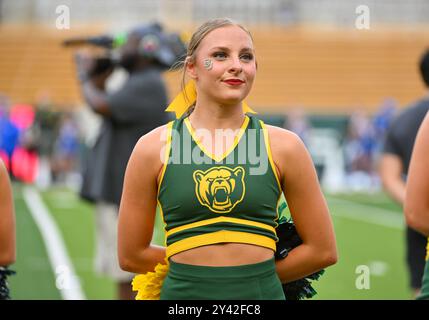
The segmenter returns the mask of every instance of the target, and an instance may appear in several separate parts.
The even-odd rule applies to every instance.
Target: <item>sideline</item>
[[[332,204],[333,205],[347,206],[349,209],[352,205],[355,210],[345,209],[340,212],[332,210],[331,212],[331,216],[345,218],[364,222],[381,226],[399,230],[404,229],[405,223],[403,216],[389,210],[371,206],[357,202],[336,198],[333,196],[328,196],[327,199],[328,205]],[[358,213],[356,212],[359,208],[363,209]]]
[[[77,276],[60,232],[39,194],[34,187],[27,186],[23,188],[23,197],[30,212],[35,222],[39,229],[47,250],[47,253],[53,270],[56,276],[56,286],[64,300],[86,300],[78,276]]]

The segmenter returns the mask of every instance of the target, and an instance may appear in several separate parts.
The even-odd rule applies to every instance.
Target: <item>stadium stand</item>
[[[311,112],[322,113],[332,113],[345,112],[344,108],[364,108],[371,112],[375,110],[383,98],[392,95],[402,106],[424,92],[414,63],[422,51],[427,45],[428,31],[419,31],[383,30],[371,32],[322,30],[300,27],[278,28],[272,27],[252,29],[257,51],[259,70],[254,89],[248,100],[257,110],[274,113],[278,112],[282,113],[284,108],[290,106],[302,107]],[[62,40],[73,35],[91,35],[100,33],[101,28],[77,29],[61,31],[35,25],[17,26],[2,25],[0,29],[0,41],[2,45],[0,52],[0,90],[16,102],[33,103],[38,93],[48,91],[53,102],[58,105],[67,107],[79,105],[81,101],[77,87],[71,49],[66,49],[60,46]],[[176,93],[181,75],[174,73],[165,75],[172,95]]]

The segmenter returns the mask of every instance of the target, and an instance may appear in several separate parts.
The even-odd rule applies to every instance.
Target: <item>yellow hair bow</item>
[[[165,111],[168,112],[175,112],[176,118],[180,118],[189,108],[191,106],[195,103],[197,96],[195,82],[191,79],[186,85],[183,91],[178,94],[170,104]],[[242,102],[243,112],[246,113],[257,113],[249,107],[245,101]]]

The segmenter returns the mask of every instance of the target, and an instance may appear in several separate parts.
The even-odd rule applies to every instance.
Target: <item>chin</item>
[[[227,106],[232,106],[242,103],[243,99],[225,99],[220,101],[221,104]]]
[[[246,96],[241,95],[237,96],[235,95],[231,96],[232,95],[224,97],[218,100],[223,104],[228,105],[233,105],[241,103],[245,98]]]

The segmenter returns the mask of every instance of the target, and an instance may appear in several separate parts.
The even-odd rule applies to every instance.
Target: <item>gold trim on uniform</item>
[[[166,223],[164,217],[162,206],[159,200],[159,193],[161,185],[163,181],[166,169],[168,164],[170,151],[172,142],[172,129],[174,122],[175,121],[171,121],[167,124],[166,128],[167,132],[167,139],[165,148],[165,152],[164,161],[160,177],[158,184],[157,193],[157,204],[159,205],[161,217],[164,224],[164,230],[166,226]],[[165,246],[166,244],[166,237],[165,239]]]
[[[249,117],[245,114],[245,119],[242,125],[239,130],[239,132],[234,139],[234,142],[230,148],[221,155],[222,156],[217,157],[213,153],[209,152],[201,142],[197,138],[196,134],[189,120],[190,119],[185,117],[184,122],[191,136],[199,148],[209,157],[217,162],[219,162],[226,158],[235,148],[238,144],[246,129],[250,121]]]
[[[428,241],[426,250],[427,252],[425,260],[428,261],[429,259],[429,238],[428,236]]]
[[[172,139],[172,129],[174,121],[170,121],[167,125],[166,127],[167,133],[167,138],[165,148],[164,161],[158,186],[157,192],[157,196],[159,196],[159,193],[160,189],[164,176],[168,163],[169,159],[169,155],[171,147]]]
[[[174,228],[166,232],[167,237],[178,232],[189,229],[208,225],[218,223],[226,222],[239,224],[243,225],[252,226],[267,230],[276,234],[275,230],[272,226],[262,223],[254,221],[244,219],[227,217],[222,216],[220,217],[214,218],[196,222]]]
[[[281,191],[282,190],[280,180],[278,176],[278,175],[274,161],[272,157],[271,147],[270,146],[268,134],[268,130],[264,122],[260,120],[259,120],[261,125],[264,137],[265,144],[268,158],[277,182],[278,183],[279,191]]]
[[[167,259],[173,255],[187,250],[202,246],[214,244],[219,243],[236,243],[251,244],[268,248],[276,252],[276,245],[274,240],[266,236],[243,232],[222,230],[220,231],[200,235],[184,239],[176,242],[166,247],[166,255]]]
[[[272,157],[272,154],[269,139],[268,133],[268,129],[265,124],[262,120],[259,120],[262,128],[266,149],[267,155],[274,175],[278,185],[279,191],[279,199],[278,197],[276,208],[278,208],[278,205],[281,199],[281,196],[283,192],[282,189],[280,181],[274,161]],[[279,213],[277,210],[277,216],[275,220],[277,221],[279,217]]]

